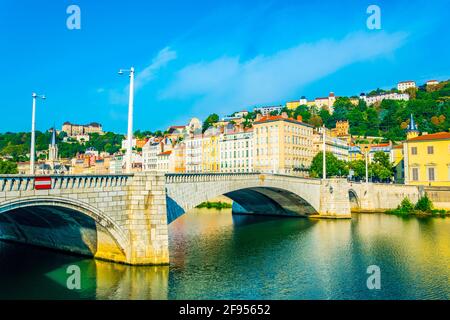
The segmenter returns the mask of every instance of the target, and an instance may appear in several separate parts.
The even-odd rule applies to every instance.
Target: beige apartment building
[[[296,119],[288,118],[285,112],[280,116],[274,116],[258,117],[254,123],[254,139],[253,144],[254,170],[257,171],[284,174],[295,174],[302,175],[306,174],[306,169],[310,167],[314,155],[313,146],[313,126],[303,123],[300,116]]]

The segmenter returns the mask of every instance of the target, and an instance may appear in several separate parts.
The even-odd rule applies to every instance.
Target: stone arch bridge
[[[86,255],[101,259],[134,265],[165,264],[169,263],[168,224],[202,202],[224,195],[234,200],[233,211],[242,214],[258,214],[288,216],[305,216],[329,218],[350,218],[351,208],[372,209],[395,207],[406,195],[415,202],[419,196],[418,187],[398,186],[394,193],[385,192],[386,185],[349,184],[345,179],[308,179],[291,176],[255,173],[217,174],[174,174],[138,173],[115,175],[77,175],[47,176],[48,189],[38,188],[36,176],[7,175],[0,176],[0,239],[34,245]]]

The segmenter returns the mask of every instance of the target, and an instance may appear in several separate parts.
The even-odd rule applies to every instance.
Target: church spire
[[[51,146],[56,146],[56,131],[55,126],[53,126],[52,133]]]
[[[407,140],[409,140],[418,136],[419,134],[419,132],[417,124],[415,123],[413,115],[411,113],[410,118],[410,120],[407,129]]]
[[[49,146],[49,155],[48,159],[52,168],[52,171],[54,168],[54,162],[58,160],[58,149],[56,135],[56,130],[55,125],[52,130],[52,135],[51,142]]]

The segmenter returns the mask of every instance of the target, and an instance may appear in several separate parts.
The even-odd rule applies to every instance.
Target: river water
[[[163,267],[131,267],[54,252],[22,245],[0,242],[0,299],[238,299],[450,299],[450,218],[403,218],[381,214],[355,214],[352,220],[312,220],[297,218],[274,218],[268,217],[234,216],[227,210],[217,211],[198,208],[174,221],[169,227],[171,264]],[[77,265],[81,271],[81,289],[68,290],[66,283],[68,278],[67,267]],[[381,290],[369,290],[367,286],[367,268],[372,265],[379,266]]]

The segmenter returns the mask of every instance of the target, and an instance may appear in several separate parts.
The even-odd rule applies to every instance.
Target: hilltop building
[[[331,112],[329,113],[333,113],[334,109],[333,107],[337,97],[335,95],[333,92],[330,92],[328,97],[319,97],[312,101],[308,101],[305,96],[302,96],[299,100],[287,102],[286,105],[287,109],[295,110],[298,106],[303,105],[305,105],[309,107],[316,107],[319,109],[325,108]]]
[[[323,97],[317,98],[315,99],[315,103],[316,107],[320,109],[324,108],[328,109],[331,114],[332,112],[333,114],[334,110],[333,106],[336,100],[336,97],[334,93],[332,92],[331,91],[328,97]]]
[[[439,84],[439,81],[435,80],[429,80],[426,82],[426,86],[428,87],[431,86],[435,86]]]
[[[416,88],[416,84],[415,81],[402,81],[397,84],[397,90],[401,92],[402,92],[410,88]]]
[[[97,133],[101,135],[103,134],[102,125],[98,123],[94,122],[91,123],[86,125],[73,124],[69,122],[65,122],[62,127],[62,131],[66,133],[69,137],[75,137],[81,135],[86,135],[94,133]]]
[[[360,97],[360,99],[365,101],[368,106],[382,101],[386,99],[391,100],[400,100],[407,101],[410,99],[409,94],[405,93],[387,93],[378,95],[368,96],[363,93],[362,93]]]
[[[279,113],[280,113],[283,107],[281,106],[265,106],[267,107],[262,107],[254,108],[254,111],[257,112],[261,113],[262,116],[267,116],[271,114],[271,113],[275,111]]]

